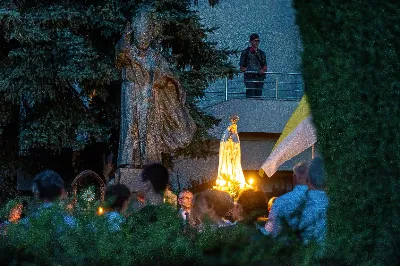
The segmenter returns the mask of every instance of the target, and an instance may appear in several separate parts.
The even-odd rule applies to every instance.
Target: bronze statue
[[[139,10],[132,21],[132,26],[128,25],[121,39],[116,46],[116,67],[122,70],[121,115],[120,137],[118,159],[118,167],[128,166],[138,167],[155,162],[162,162],[161,154],[170,152],[178,148],[186,146],[192,139],[196,126],[185,105],[186,95],[180,83],[173,75],[165,58],[155,49],[149,46],[155,41],[159,28],[154,19],[152,10],[146,7]],[[131,36],[133,32],[133,44],[131,44]]]

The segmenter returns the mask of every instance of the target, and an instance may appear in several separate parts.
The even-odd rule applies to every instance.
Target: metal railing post
[[[276,87],[275,85],[276,89],[275,87],[276,91],[276,99],[278,99],[278,78],[276,78]]]
[[[228,77],[225,77],[225,101],[228,101]]]
[[[312,147],[312,151],[311,149],[312,155],[311,159],[314,159],[315,157],[315,148],[313,143]]]

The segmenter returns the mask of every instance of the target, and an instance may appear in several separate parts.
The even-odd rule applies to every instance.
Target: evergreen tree
[[[330,201],[330,208],[328,212],[328,256],[349,265],[394,265],[399,264],[400,193],[400,149],[400,104],[400,80],[399,76],[400,64],[399,56],[400,52],[399,1],[306,1],[296,0],[297,18],[304,46],[303,65],[303,75],[318,135],[318,139],[326,164],[328,175],[328,193]]]
[[[0,133],[2,137],[2,147],[7,147],[7,154],[3,151],[1,163],[4,169],[10,169],[10,165],[7,161],[14,162],[33,154],[39,154],[45,151],[52,153],[67,149],[80,150],[94,142],[104,142],[110,144],[116,152],[118,143],[119,111],[121,76],[114,64],[114,46],[121,36],[127,22],[131,20],[136,8],[141,5],[141,1],[121,1],[117,0],[99,1],[94,0],[82,1],[75,0],[65,1],[26,1],[0,0],[0,102]],[[209,151],[202,144],[209,139],[207,129],[219,122],[200,111],[196,106],[196,102],[210,82],[233,71],[232,65],[226,62],[230,51],[217,49],[215,43],[207,42],[207,35],[212,33],[212,29],[206,29],[200,22],[198,14],[191,9],[191,0],[143,1],[156,6],[163,29],[160,39],[164,54],[171,64],[188,95],[188,106],[199,128],[192,145],[178,154],[202,156]],[[110,134],[115,137],[110,141]]]

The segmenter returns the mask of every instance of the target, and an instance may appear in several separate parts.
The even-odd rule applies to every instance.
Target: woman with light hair
[[[275,201],[278,197],[271,197],[273,198],[269,199],[267,206],[268,206],[268,212],[270,212]]]
[[[205,222],[209,222],[213,225],[220,227],[232,225],[231,221],[224,219],[234,207],[234,202],[230,195],[226,192],[221,191],[217,190],[207,190],[200,193],[196,194],[193,200],[193,205],[191,213],[189,223],[193,226],[201,228]]]

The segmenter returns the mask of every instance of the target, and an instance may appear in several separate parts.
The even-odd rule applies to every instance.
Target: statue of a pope
[[[121,114],[120,139],[118,158],[118,167],[128,166],[139,167],[147,164],[161,161],[161,153],[167,153],[185,146],[190,142],[197,128],[185,105],[186,95],[180,83],[173,75],[165,58],[158,52],[155,42],[160,27],[155,23],[154,12],[151,7],[142,6],[135,15],[132,22],[132,26],[128,25],[123,36],[116,46],[116,66],[122,71]],[[133,35],[133,42],[131,45],[131,35]]]

